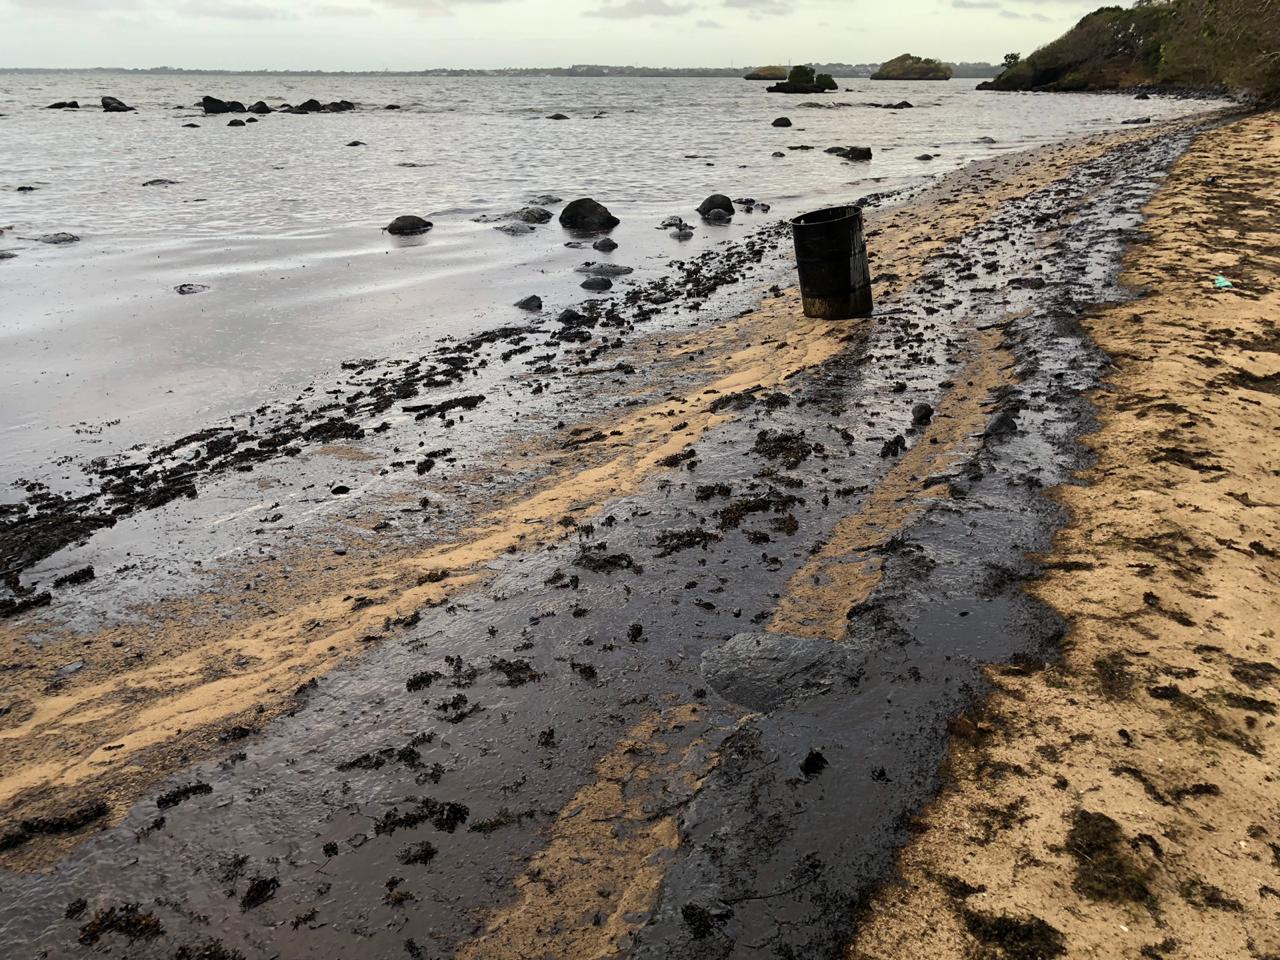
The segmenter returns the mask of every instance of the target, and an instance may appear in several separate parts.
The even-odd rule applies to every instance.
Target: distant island
[[[935,59],[923,58],[906,53],[886,62],[870,78],[874,80],[947,80],[952,78],[953,74],[951,66]]]
[[[777,83],[767,88],[767,92],[790,94],[816,94],[838,90],[838,85],[830,74],[816,73],[812,67],[805,65],[796,65],[791,68],[785,81]]]
[[[1280,96],[1280,34],[1272,22],[1260,17],[1245,4],[1207,0],[1180,0],[1176,3],[1140,3],[1131,8],[1105,6],[1088,14],[1062,36],[1024,58],[1013,52],[1004,57],[1004,69],[995,79],[979,85],[979,89],[1009,91],[1102,91],[1138,87],[1174,89],[1228,89],[1261,103]]]

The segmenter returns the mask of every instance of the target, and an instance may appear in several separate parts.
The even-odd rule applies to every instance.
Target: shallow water
[[[554,223],[511,238],[472,218],[517,209],[538,194],[597,197],[622,219],[612,260],[638,268],[619,288],[662,272],[667,262],[753,230],[765,214],[741,214],[727,228],[698,224],[693,240],[681,243],[655,227],[664,216],[686,216],[711,191],[770,202],[769,218],[916,183],[983,156],[1115,127],[1125,118],[1179,116],[1207,108],[1202,101],[979,93],[971,80],[923,84],[844,80],[841,93],[819,98],[768,95],[761,84],[719,79],[438,78],[239,75],[14,74],[0,75],[0,228],[0,249],[18,254],[0,265],[0,482],[63,477],[60,457],[104,454],[190,431],[218,417],[292,395],[351,357],[418,352],[442,335],[463,335],[517,318],[513,300],[537,292],[553,310],[583,298],[572,267],[599,254],[563,246],[569,237]],[[334,115],[272,115],[241,129],[191,107],[204,93],[245,102],[352,99],[361,109]],[[418,213],[436,224],[422,243],[400,243],[379,230],[400,213]],[[821,152],[827,145],[870,145],[874,161],[852,165]],[[105,93],[137,106],[136,114],[104,114],[96,105]],[[28,239],[59,230],[79,235],[80,243],[55,247]],[[211,287],[197,296],[178,296],[173,287],[190,281]],[[45,103],[78,98],[80,111],[49,111]],[[915,103],[912,110],[882,110],[867,101]],[[792,117],[790,130],[769,125],[779,114]],[[178,181],[173,186],[141,186],[155,177]],[[815,102],[849,105],[827,110],[802,105]]]

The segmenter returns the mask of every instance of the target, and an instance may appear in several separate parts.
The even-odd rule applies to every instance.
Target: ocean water
[[[620,246],[608,259],[637,268],[617,289],[664,271],[670,261],[749,234],[764,222],[874,192],[906,188],[983,157],[1116,127],[1129,118],[1168,119],[1217,106],[1203,101],[976,92],[972,79],[927,84],[844,80],[838,93],[817,97],[771,95],[758,83],[727,79],[418,78],[397,76],[143,75],[68,72],[0,74],[0,247],[17,255],[0,261],[0,484],[54,476],[74,457],[106,454],[190,431],[217,418],[295,394],[353,357],[405,355],[427,348],[435,340],[526,319],[511,303],[536,292],[551,311],[586,298],[572,267],[600,254],[564,246],[571,238],[553,221],[524,236],[506,236],[478,219],[519,208],[538,195],[597,198],[623,221],[611,234]],[[204,94],[250,102],[350,99],[360,107],[352,113],[301,116],[275,114],[238,129],[193,107]],[[701,224],[693,208],[713,191],[767,202],[771,212],[740,213],[728,227]],[[406,244],[380,229],[406,212],[424,216],[436,225],[426,237]],[[671,214],[695,221],[695,239],[676,242],[657,224]],[[836,145],[870,146],[873,161],[849,164],[822,151]],[[133,114],[105,114],[97,104],[108,93],[138,108]],[[62,230],[81,241],[56,247],[34,239]],[[79,99],[80,111],[44,110],[50,101]],[[905,99],[915,108],[888,111],[867,104]],[[205,284],[207,292],[180,297],[175,286]],[[771,127],[784,114],[795,126]],[[143,186],[157,177],[175,184]]]

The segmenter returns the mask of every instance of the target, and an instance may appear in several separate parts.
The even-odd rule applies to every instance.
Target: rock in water
[[[568,120],[569,117],[561,113],[556,113],[548,116],[546,119],[553,120]]]
[[[600,277],[594,276],[586,279],[580,285],[582,289],[592,292],[604,292],[610,290],[614,283],[606,277]]]
[[[914,158],[919,161],[931,161],[934,157],[933,155],[927,153],[919,155]]]
[[[1139,118],[1134,118],[1122,120],[1121,123],[1125,125],[1136,125],[1147,124],[1151,122],[1151,117],[1137,117]]]
[[[176,185],[178,182],[163,178],[157,178],[145,182],[142,184],[144,187]]]
[[[540,311],[543,306],[542,299],[536,295],[530,295],[516,302],[515,306],[520,309],[532,312]]]
[[[778,128],[788,128],[792,126],[792,123],[788,117],[778,117],[772,122],[772,126]]]
[[[207,285],[195,283],[183,283],[174,288],[177,293],[181,295],[192,295],[204,292],[210,289]]]
[[[79,109],[78,101],[72,101],[59,101],[48,105],[47,109]]]
[[[200,126],[199,124],[192,122],[181,125],[185,128],[199,128]]]
[[[54,245],[61,245],[79,242],[80,238],[76,235],[65,232],[59,232],[43,235],[37,238],[39,242]]]
[[[365,142],[358,140],[354,140],[347,143],[346,146],[351,147],[355,147],[367,145]]]
[[[607,237],[597,240],[591,245],[596,251],[608,253],[618,248],[617,242]]]
[[[244,120],[237,119],[232,119],[226,124],[230,127],[243,127],[246,125]]]
[[[217,98],[209,96],[203,96],[201,103],[201,107],[207,115],[228,113],[229,109],[227,103]]]
[[[598,277],[613,277],[631,274],[635,271],[633,267],[617,264],[588,261],[575,268],[575,272]]]
[[[718,223],[723,224],[732,221],[732,214],[718,208],[709,211],[703,218],[710,223]]]
[[[569,203],[560,214],[559,221],[562,226],[571,229],[594,231],[610,230],[620,223],[619,219],[612,215],[606,207],[591,198],[579,198]]]
[[[872,159],[872,153],[871,148],[855,146],[847,147],[835,147],[827,148],[824,152],[838,156],[847,161],[868,161]]]
[[[248,108],[248,112],[261,115],[269,114],[275,111],[263,101],[259,100],[249,107]]]
[[[400,110],[401,106],[398,104],[389,104],[384,107],[385,110]]]
[[[526,224],[544,224],[550,221],[553,215],[550,211],[544,208],[536,206],[528,206],[520,209],[513,214],[514,219]]]
[[[531,224],[517,221],[505,223],[494,227],[494,229],[507,235],[512,236],[526,235],[535,231],[535,227]]]
[[[735,211],[731,200],[728,196],[721,194],[714,194],[707,197],[697,208],[698,213],[704,217],[710,219],[709,214],[715,210],[723,211],[731,218]]]
[[[433,223],[414,215],[402,215],[395,218],[384,230],[394,235],[417,235],[425,233],[433,228]]]
[[[111,96],[102,96],[101,102],[104,112],[131,112],[136,109],[133,107],[129,106],[119,99]]]

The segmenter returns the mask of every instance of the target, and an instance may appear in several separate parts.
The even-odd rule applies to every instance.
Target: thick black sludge
[[[514,882],[545,843],[548,829],[631,726],[675,704],[699,704],[700,724],[679,735],[708,776],[697,791],[669,783],[660,811],[678,813],[682,842],[669,859],[655,910],[620,949],[637,957],[838,957],[865,891],[885,873],[913,815],[934,791],[946,720],[981,692],[980,663],[1015,661],[1019,670],[1050,654],[1061,626],[1021,595],[1018,585],[1035,571],[1026,554],[1043,547],[1061,518],[1040,488],[1069,479],[1090,414],[1081,393],[1097,383],[1105,362],[1080,336],[1073,319],[1090,304],[1120,296],[1112,281],[1118,255],[1160,173],[1186,145],[1188,133],[1118,148],[999,213],[930,261],[920,281],[852,330],[846,351],[774,392],[706,398],[741,415],[705,434],[668,472],[547,548],[493,562],[494,580],[422,615],[373,654],[298,691],[298,712],[160,785],[118,825],[81,844],[49,874],[0,874],[0,947],[69,958],[109,944],[133,958],[450,956],[515,896]],[[841,517],[857,511],[906,446],[919,442],[919,405],[938,406],[968,357],[974,330],[997,324],[1017,364],[1017,380],[998,391],[975,455],[942,478],[953,493],[888,543],[883,583],[851,616],[844,642],[778,639],[772,659],[742,635],[762,631],[782,593]],[[479,394],[471,380],[444,395],[404,399],[414,405]],[[772,664],[787,663],[785,682],[770,684]]]
[[[810,651],[800,675],[791,661],[769,662],[745,636],[703,656],[704,673],[732,699],[743,682],[769,687],[769,669],[778,670],[777,690],[792,685],[795,693],[728,738],[719,765],[681,819],[682,849],[664,884],[661,906],[637,939],[636,957],[836,957],[847,942],[866,894],[891,867],[893,852],[910,837],[911,819],[936,790],[947,719],[971,705],[983,687],[980,666],[993,662],[1011,670],[1041,669],[1064,629],[1053,614],[1019,588],[1037,570],[1029,555],[1045,549],[1063,517],[1041,488],[1067,482],[1084,461],[1076,439],[1092,422],[1085,392],[1098,384],[1107,360],[1085,339],[1076,320],[1089,306],[1122,296],[1114,281],[1123,244],[1140,223],[1139,210],[1189,140],[1185,135],[1125,147],[1075,171],[1068,179],[1004,207],[995,217],[938,259],[963,264],[981,262],[999,250],[1002,279],[949,277],[948,289],[974,326],[998,322],[1016,362],[1017,381],[1003,392],[977,454],[947,479],[952,495],[882,548],[885,578],[868,600],[850,611],[845,642]],[[1058,230],[1042,252],[1036,240]]]

